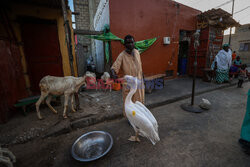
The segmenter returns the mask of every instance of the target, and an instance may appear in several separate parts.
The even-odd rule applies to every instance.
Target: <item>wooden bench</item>
[[[33,96],[29,97],[18,100],[16,104],[14,104],[14,107],[18,108],[22,108],[22,110],[25,116],[26,114],[27,106],[31,105],[32,104],[37,102],[40,97],[41,96]]]
[[[14,107],[18,108],[22,108],[23,114],[26,115],[27,113],[26,114],[27,108],[28,106],[33,104],[37,102],[40,97],[40,95],[36,96],[33,96],[25,98],[18,100],[16,104],[14,104]],[[54,96],[53,94],[53,98],[55,98],[58,96]]]
[[[156,88],[154,87],[158,84],[156,83],[157,79],[162,79],[163,81],[163,87],[165,86],[164,81],[164,77],[166,77],[166,74],[159,74],[150,76],[144,78],[145,88],[145,92],[148,93],[152,93],[152,90]],[[150,86],[148,88],[147,82],[150,82]],[[153,81],[154,86],[153,84],[153,88],[151,85]]]

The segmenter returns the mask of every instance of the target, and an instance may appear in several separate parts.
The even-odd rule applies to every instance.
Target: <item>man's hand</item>
[[[118,78],[117,74],[115,73],[114,69],[111,69],[111,78],[116,79]]]

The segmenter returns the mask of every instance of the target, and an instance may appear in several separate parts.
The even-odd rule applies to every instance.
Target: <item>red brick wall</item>
[[[14,109],[14,105],[17,101],[18,100],[27,96],[27,93],[24,79],[19,50],[18,46],[13,42],[11,42],[7,40],[0,40],[0,74],[1,78],[0,83],[0,123],[6,122]]]

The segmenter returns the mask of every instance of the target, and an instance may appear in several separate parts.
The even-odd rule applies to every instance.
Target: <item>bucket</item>
[[[117,91],[121,89],[121,83],[116,83],[114,82],[112,86],[113,90]]]
[[[180,61],[180,73],[181,75],[185,75],[186,74],[187,64],[187,58],[182,58]]]

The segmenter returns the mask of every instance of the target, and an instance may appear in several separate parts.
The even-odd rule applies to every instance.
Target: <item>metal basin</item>
[[[76,140],[72,146],[71,153],[73,158],[79,161],[86,162],[95,160],[102,157],[103,156],[109,152],[113,144],[113,141],[112,137],[109,133],[102,131],[91,131],[93,132],[89,132],[81,136]]]

